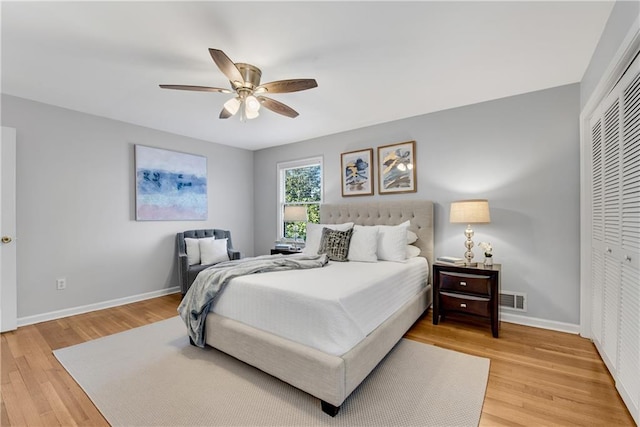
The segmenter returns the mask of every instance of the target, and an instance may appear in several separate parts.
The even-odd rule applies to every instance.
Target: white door
[[[16,265],[17,261],[16,238],[16,197],[15,193],[16,177],[16,130],[12,128],[2,127],[0,147],[0,240],[0,332],[15,330],[17,326],[17,280]]]
[[[591,337],[613,377],[620,395],[637,423],[640,418],[640,314],[640,86],[640,56],[631,65],[594,112],[591,122],[591,244],[592,248],[591,267],[592,290],[591,297]]]

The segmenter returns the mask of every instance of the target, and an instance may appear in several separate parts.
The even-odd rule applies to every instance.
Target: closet
[[[596,109],[590,120],[591,164],[590,176],[591,202],[591,337],[616,382],[616,386],[637,424],[639,419],[640,385],[640,58],[637,56],[618,82]]]

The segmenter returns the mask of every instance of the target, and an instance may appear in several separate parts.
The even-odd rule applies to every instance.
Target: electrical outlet
[[[56,280],[56,286],[57,290],[62,290],[66,289],[66,280],[65,278],[61,278]]]

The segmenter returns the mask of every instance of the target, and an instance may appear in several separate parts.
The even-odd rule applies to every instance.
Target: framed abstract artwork
[[[373,149],[367,149],[343,153],[341,155],[342,197],[373,195],[374,191],[373,180]]]
[[[136,220],[206,220],[208,215],[207,184],[207,157],[139,145],[135,145],[136,201]]]
[[[378,147],[378,174],[379,194],[389,194],[417,192],[417,175],[415,159],[415,141],[394,144]]]

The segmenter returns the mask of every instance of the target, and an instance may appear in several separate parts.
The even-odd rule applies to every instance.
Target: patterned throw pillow
[[[348,260],[348,255],[350,242],[353,231],[353,228],[346,231],[333,230],[325,227],[322,232],[322,236],[319,251],[318,249],[318,254],[326,253],[330,260],[343,262]]]

